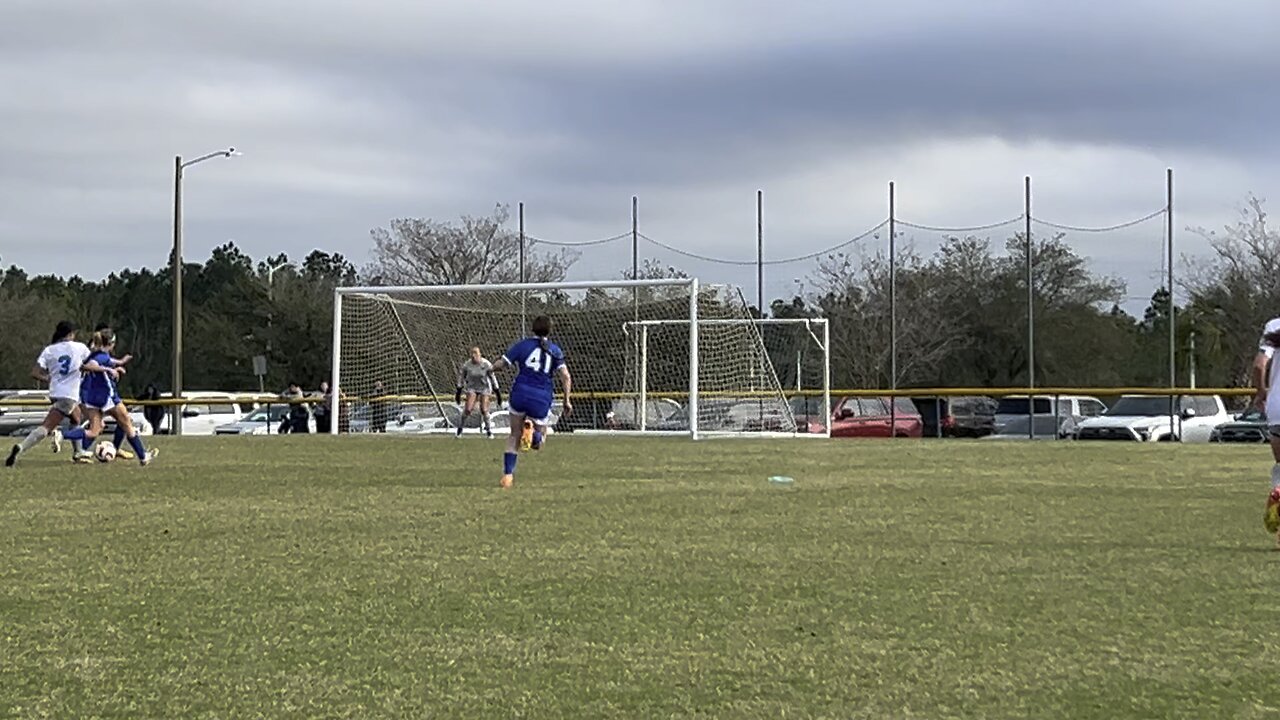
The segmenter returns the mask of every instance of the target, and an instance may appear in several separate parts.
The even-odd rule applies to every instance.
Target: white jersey
[[[82,377],[82,367],[92,354],[85,344],[75,341],[63,341],[46,347],[37,360],[37,364],[48,372],[50,397],[54,399],[67,399],[79,402]]]

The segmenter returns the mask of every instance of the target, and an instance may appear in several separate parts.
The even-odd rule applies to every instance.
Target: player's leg
[[[81,447],[77,448],[72,458],[74,462],[83,463],[91,462],[92,458],[91,448],[103,428],[103,412],[101,408],[87,407],[88,426],[84,431]]]
[[[118,458],[125,459],[135,459],[136,453],[123,446],[127,437],[127,435],[124,424],[117,422],[113,434],[112,443],[116,449]],[[132,417],[128,415],[128,410],[123,405],[122,400],[117,393],[111,398],[117,408],[123,408],[123,412],[129,417],[131,427],[132,425]]]
[[[72,440],[74,451],[75,445],[75,441],[62,432],[59,428],[55,428],[49,435],[52,450],[55,454],[60,452],[61,448],[61,444],[64,439]],[[70,416],[70,426],[69,431],[74,431],[79,429],[83,421],[81,408],[78,404]],[[82,432],[77,434],[82,436]]]
[[[14,444],[5,462],[5,467],[11,467],[15,465],[18,455],[34,447],[43,440],[60,425],[65,418],[69,417],[71,408],[63,405],[63,401],[58,401],[48,412],[42,424],[26,436],[21,443]]]
[[[133,450],[134,455],[139,459],[141,465],[146,466],[153,460],[157,453],[155,449],[148,451],[142,441],[141,436],[133,424],[132,419],[127,410],[122,404],[116,404],[111,410],[117,424],[117,433],[123,428],[123,432]]]
[[[510,422],[510,432],[507,439],[503,461],[503,475],[500,482],[500,487],[507,488],[512,486],[518,457],[517,452],[520,445],[525,422],[525,417],[523,413],[512,410],[509,414]]]
[[[1269,426],[1269,439],[1274,461],[1270,474],[1271,480],[1271,487],[1265,507],[1264,516],[1264,524],[1268,532],[1277,535],[1277,548],[1280,548],[1280,425]]]
[[[492,438],[493,436],[490,418],[490,395],[486,393],[478,395],[480,413],[482,421],[483,430],[487,438]]]
[[[465,396],[463,411],[460,416],[458,425],[456,430],[456,434],[459,438],[463,433],[467,419],[474,409],[476,396],[474,392],[468,391]]]
[[[76,454],[87,452],[84,442],[86,438],[83,418],[84,414],[83,404],[77,404],[68,416],[71,425],[65,433],[55,429],[52,435],[55,445],[54,452],[60,452],[57,446],[59,440],[66,440],[70,442],[74,460]]]

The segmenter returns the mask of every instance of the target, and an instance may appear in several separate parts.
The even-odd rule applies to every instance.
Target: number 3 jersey
[[[510,364],[518,368],[518,373],[513,387],[518,387],[552,396],[554,392],[554,375],[564,364],[564,354],[560,347],[549,341],[547,350],[543,351],[541,338],[532,337],[517,341],[504,355],[504,359]]]
[[[92,353],[85,344],[75,341],[64,341],[46,347],[37,360],[37,365],[48,372],[50,397],[56,399],[67,399],[79,402],[82,376],[81,369]]]

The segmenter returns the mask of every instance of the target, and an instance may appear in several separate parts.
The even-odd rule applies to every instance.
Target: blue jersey
[[[564,364],[564,353],[558,346],[549,342],[546,351],[542,347],[542,340],[536,336],[517,341],[503,356],[507,363],[518,368],[518,374],[513,387],[542,392],[549,396],[554,393],[554,376]]]
[[[84,376],[81,394],[82,400],[91,406],[103,406],[117,397],[115,381],[105,372],[87,372]],[[114,363],[108,353],[102,350],[95,350],[89,359],[104,367],[112,367]]]

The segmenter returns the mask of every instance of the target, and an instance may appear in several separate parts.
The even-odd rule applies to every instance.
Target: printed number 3
[[[526,358],[524,365],[536,372],[546,374],[550,374],[552,361],[552,356],[549,352],[544,354],[541,348],[535,348]]]
[[[71,357],[67,355],[59,357],[57,361],[60,367],[60,374],[64,376],[68,375],[70,371]]]

